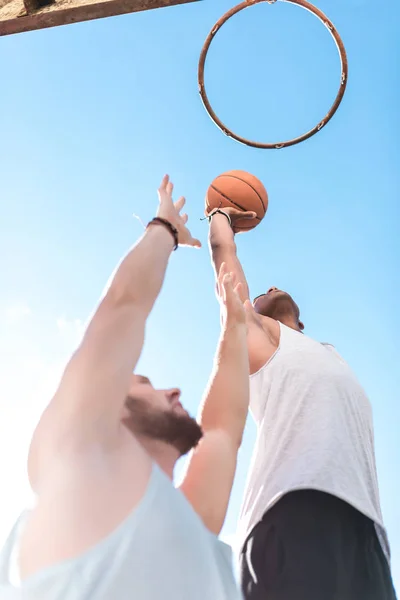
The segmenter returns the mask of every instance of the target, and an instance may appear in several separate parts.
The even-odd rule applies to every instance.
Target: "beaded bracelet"
[[[161,225],[165,227],[171,234],[173,236],[175,245],[174,246],[174,252],[178,247],[178,230],[167,220],[160,217],[154,217],[148,224],[146,228],[146,229],[150,227],[152,225]]]

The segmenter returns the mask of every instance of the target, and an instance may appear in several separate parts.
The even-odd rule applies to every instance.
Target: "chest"
[[[294,422],[298,428],[300,423],[307,421],[308,425],[320,421],[332,426],[335,421],[340,429],[350,423],[359,424],[361,428],[369,427],[371,416],[370,403],[361,385],[350,367],[332,346],[320,343],[299,333],[283,328],[281,334],[280,343],[268,361],[251,377],[251,398],[250,403],[253,414],[259,419],[268,414],[268,421],[275,425],[280,418],[283,423]]]

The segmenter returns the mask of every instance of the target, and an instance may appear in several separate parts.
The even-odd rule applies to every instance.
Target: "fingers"
[[[228,288],[233,290],[233,286],[232,275],[229,271],[228,273],[225,273],[222,280],[222,283],[226,290]]]
[[[223,285],[223,281],[224,277],[227,273],[227,269],[226,264],[227,263],[223,262],[220,267],[217,280],[218,293],[221,298],[223,295],[223,289],[224,289]]]
[[[228,295],[230,290],[229,287],[229,283],[228,278],[229,280],[229,274],[225,272],[220,281],[220,297],[223,303],[227,304]]]
[[[217,296],[219,299],[223,299],[224,292],[223,289],[222,281],[223,277],[226,272],[226,264],[223,262],[220,267],[217,278],[216,284],[216,288]]]
[[[243,304],[248,297],[248,294],[243,283],[241,282],[240,282],[236,285],[235,290],[238,295],[238,296]]]
[[[252,320],[250,321],[259,322],[259,318],[250,300],[248,299],[247,298],[243,304],[247,321]]]
[[[221,285],[223,292],[223,299],[226,303],[228,296],[234,293],[233,280],[232,274],[228,272],[226,272],[223,276],[221,281]]]
[[[224,275],[227,271],[226,264],[225,262],[222,262],[218,275],[218,280],[221,280],[221,282]]]
[[[165,174],[158,189],[158,193],[160,205],[156,215],[167,220],[176,227],[178,234],[178,243],[182,246],[191,246],[197,248],[201,248],[202,244],[198,239],[192,237],[190,232],[187,228],[188,216],[186,213],[180,214],[180,213],[184,206],[186,201],[182,195],[175,203],[172,200],[172,195],[174,187],[168,175]]]
[[[202,245],[200,241],[201,240],[195,239],[197,238],[192,238],[192,242],[191,244],[193,247],[200,248],[202,247]]]
[[[174,187],[172,182],[170,180],[169,175],[164,175],[164,176],[158,189],[158,191],[159,195],[163,193],[170,195],[168,196],[172,196],[173,190]]]
[[[164,175],[164,176],[158,189],[158,193],[159,201],[161,202],[167,198],[168,197],[172,198],[171,197],[173,189],[173,185],[171,181],[170,183],[169,175]]]
[[[158,189],[159,192],[165,191],[168,183],[169,181],[169,175],[165,174]]]
[[[252,313],[252,314],[256,312],[255,311],[253,305],[249,299],[246,299],[244,303],[243,304],[246,311]]]
[[[234,285],[236,285],[236,277],[234,273],[232,272],[228,272],[227,266],[225,262],[222,262],[220,268],[218,275],[218,279],[222,281],[223,278],[225,274],[230,274],[233,284]]]
[[[221,206],[221,210],[222,210],[227,213],[236,220],[239,219],[252,219],[256,217],[257,217],[257,213],[253,211],[244,211],[240,209],[235,208],[232,206]]]
[[[231,216],[241,215],[243,214],[243,210],[235,208],[235,207],[230,205],[226,206],[221,205],[220,207],[221,209],[222,210],[227,213]]]
[[[234,287],[234,291],[237,293],[240,298],[243,290],[243,284],[240,282],[238,282]]]
[[[221,265],[218,275],[218,286],[221,287],[221,286],[226,288],[228,285],[229,289],[236,290],[236,288],[241,285],[240,283],[236,284],[236,275],[232,272],[228,272],[226,263],[224,261]]]
[[[246,211],[241,214],[240,217],[242,219],[248,220],[253,219],[257,217],[257,213],[253,211]]]
[[[174,203],[175,207],[175,208],[179,214],[180,210],[181,211],[186,202],[185,198],[182,196]]]

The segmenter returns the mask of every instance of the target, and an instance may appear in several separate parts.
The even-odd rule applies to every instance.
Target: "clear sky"
[[[1,289],[0,300],[0,467],[3,480],[0,523],[0,534],[4,536],[27,497],[25,455],[31,432],[59,373],[116,262],[142,232],[133,211],[146,222],[154,215],[159,178],[167,171],[175,182],[177,194],[186,194],[193,234],[203,239],[203,251],[181,250],[172,256],[166,283],[150,320],[140,371],[150,376],[157,386],[181,386],[185,405],[195,413],[208,377],[219,331],[219,318],[206,242],[208,224],[200,221],[207,186],[216,175],[230,169],[245,169],[260,177],[268,189],[271,208],[258,230],[238,237],[238,249],[254,296],[275,285],[290,292],[299,303],[308,335],[334,344],[354,368],[369,395],[374,409],[376,450],[383,510],[392,546],[394,577],[400,587],[399,466],[399,367],[397,338],[399,331],[399,147],[396,137],[399,131],[398,26],[400,7],[398,0],[372,4],[366,0],[318,0],[317,4],[339,28],[348,52],[350,76],[346,97],[334,120],[312,140],[282,151],[257,151],[231,141],[213,125],[203,109],[197,91],[197,61],[204,39],[214,23],[232,4],[232,0],[205,1],[196,4],[0,38],[0,152],[1,183],[0,254]],[[335,96],[340,78],[338,55],[328,32],[313,16],[296,6],[280,3],[249,8],[226,25],[213,43],[206,71],[209,96],[220,116],[241,135],[271,141],[298,135],[321,120]],[[224,536],[230,537],[234,531],[256,429],[249,421]]]

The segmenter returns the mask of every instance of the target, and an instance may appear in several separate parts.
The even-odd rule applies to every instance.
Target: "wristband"
[[[209,224],[211,221],[213,216],[218,213],[221,214],[223,214],[228,220],[230,226],[232,227],[232,222],[231,218],[229,214],[223,210],[219,208],[217,208],[213,210],[208,216]]]
[[[154,217],[148,224],[146,228],[146,229],[153,225],[161,225],[163,226],[170,232],[174,239],[174,252],[178,247],[178,230],[167,220],[160,217]]]

